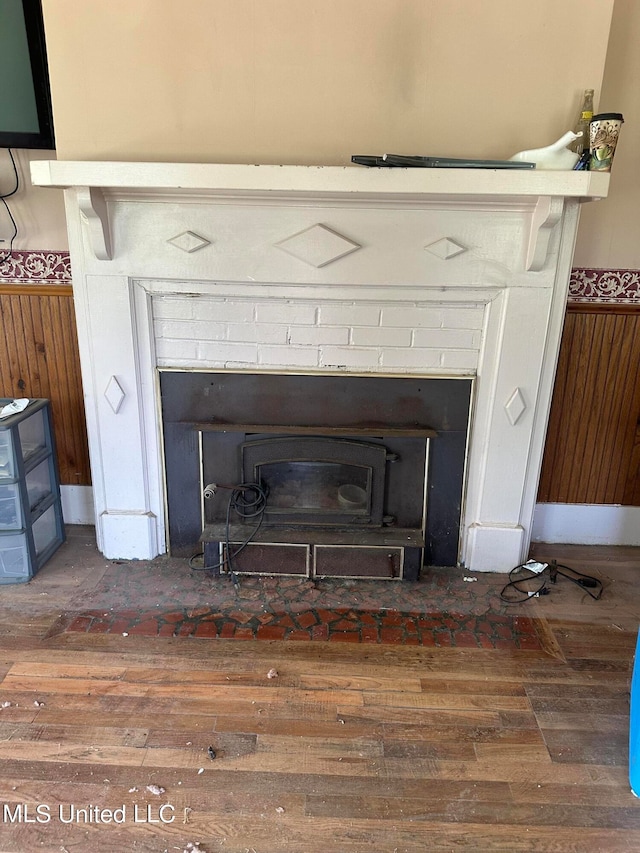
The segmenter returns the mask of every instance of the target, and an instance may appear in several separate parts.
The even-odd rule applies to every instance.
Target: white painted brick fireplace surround
[[[474,371],[478,363],[484,312],[482,307],[458,308],[444,305],[434,310],[418,302],[406,306],[369,304],[326,298],[319,307],[314,301],[296,300],[218,298],[211,296],[204,305],[189,296],[165,296],[154,298],[153,315],[158,367],[229,366],[258,366],[264,369],[302,369],[407,371],[410,367],[419,370],[456,370]]]
[[[608,175],[577,172],[430,170],[39,161],[32,164],[33,183],[65,188],[77,319],[91,457],[98,546],[108,558],[149,558],[166,551],[166,508],[158,384],[159,370],[180,370],[473,378],[474,383],[458,561],[473,571],[508,571],[527,555],[580,202],[607,196]]]

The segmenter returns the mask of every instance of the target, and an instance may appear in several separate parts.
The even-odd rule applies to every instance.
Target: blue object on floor
[[[640,630],[639,632],[636,648],[631,688],[630,723],[629,750],[629,778],[632,792],[636,797],[640,797]]]

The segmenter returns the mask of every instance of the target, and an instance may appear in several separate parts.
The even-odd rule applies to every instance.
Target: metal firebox
[[[383,524],[386,465],[399,460],[398,454],[389,452],[384,445],[339,438],[302,436],[284,436],[249,441],[241,444],[241,463],[244,483],[258,483],[265,488],[267,495],[265,514],[265,523],[315,524],[331,526],[352,524],[379,527]]]
[[[200,374],[171,372],[161,376],[171,547],[175,555],[204,544],[205,565],[226,567],[231,553],[234,572],[277,574],[417,579],[424,559],[439,566],[456,563],[471,383],[464,380],[424,380],[372,377]],[[240,485],[259,490],[263,506],[259,515],[230,513],[232,492]]]

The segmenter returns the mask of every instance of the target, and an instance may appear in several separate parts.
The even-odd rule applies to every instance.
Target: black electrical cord
[[[522,603],[529,600],[532,597],[548,594],[549,590],[547,584],[547,579],[544,573],[537,573],[522,564],[511,569],[509,573],[509,581],[503,588],[500,593],[501,600],[507,603]],[[535,579],[537,584],[532,588],[529,582]]]
[[[559,564],[552,560],[551,568],[556,568],[557,574],[574,583],[580,587],[586,592],[595,600],[599,600],[602,595],[604,587],[600,579],[581,573],[574,569],[565,565]],[[556,582],[551,575],[550,579],[554,583]],[[565,574],[568,570],[572,575]]]
[[[528,567],[526,563],[517,566],[509,571],[509,581],[503,588],[500,593],[501,600],[507,603],[524,603],[531,598],[549,594],[551,591],[550,584],[556,584],[558,577],[562,577],[578,586],[595,600],[599,600],[603,592],[603,584],[599,579],[582,573],[570,567],[552,560],[542,571],[535,571]],[[535,579],[535,586],[530,585]]]
[[[20,187],[19,175],[12,150],[7,148],[13,168],[15,182],[15,186],[10,192],[6,193],[0,194],[0,199],[12,224],[13,229],[13,233],[10,239],[9,249],[0,257],[0,264],[4,264],[11,256],[13,251],[13,243],[18,231],[17,225],[9,206],[6,200],[17,193]]]
[[[262,526],[267,500],[268,491],[265,486],[255,483],[245,483],[233,487],[227,505],[224,542],[225,550],[223,558],[212,565],[195,566],[194,561],[204,556],[204,551],[194,555],[188,560],[190,568],[194,571],[203,571],[214,572],[221,569],[230,574],[234,584],[238,585],[238,579],[233,567],[233,560],[255,537]],[[248,536],[241,544],[232,546],[230,539],[231,516],[233,512],[245,521],[256,518],[257,523]],[[229,488],[224,485],[216,488]]]

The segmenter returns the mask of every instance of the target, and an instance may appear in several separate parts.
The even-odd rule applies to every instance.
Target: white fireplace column
[[[580,202],[606,196],[609,175],[577,172],[381,169],[39,161],[31,164],[34,184],[65,187],[79,341],[85,396],[99,549],[109,558],[151,558],[166,551],[163,468],[157,369],[259,371],[474,378],[474,385],[459,559],[470,571],[508,571],[527,555]]]

